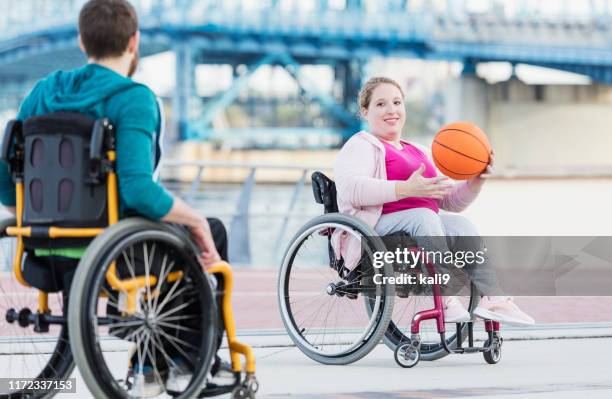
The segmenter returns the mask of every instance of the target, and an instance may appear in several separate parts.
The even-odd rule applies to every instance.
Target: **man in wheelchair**
[[[70,71],[59,71],[38,82],[20,106],[17,121],[23,121],[24,129],[52,129],[58,125],[63,129],[107,117],[114,129],[115,170],[118,186],[119,217],[138,215],[153,221],[160,221],[185,226],[197,250],[201,268],[207,268],[222,260],[227,260],[227,244],[225,227],[218,219],[203,217],[181,200],[164,189],[157,180],[161,156],[161,144],[164,130],[163,111],[154,94],[147,86],[134,82],[131,78],[138,64],[140,36],[136,12],[127,0],[91,0],[83,6],[79,16],[79,45],[89,61],[86,66]],[[26,258],[22,277],[32,286],[47,292],[62,292],[67,300],[78,262],[85,252],[84,241],[63,239],[62,244],[50,244],[50,239],[30,238],[25,242]],[[30,216],[45,203],[70,210],[72,195],[77,190],[67,179],[59,181],[58,200],[50,190],[50,180],[56,179],[44,165],[52,155],[44,149],[44,142],[33,139],[28,145],[31,153],[32,171],[37,167],[41,174],[30,181],[26,188],[26,215],[31,210]],[[142,370],[137,370],[129,394],[138,397],[157,396],[161,391],[160,380],[149,371],[157,355],[134,353],[131,363],[132,370],[140,364]],[[12,174],[6,164],[0,162],[0,201],[10,211],[15,214],[16,192]],[[166,390],[172,390],[171,386],[181,384],[181,378],[190,377],[189,367],[183,367],[179,358],[172,355],[178,350],[165,346],[171,359],[165,382]],[[235,384],[236,374],[216,355],[207,383],[214,385]],[[79,164],[70,145],[63,142],[58,143],[60,150],[56,163],[69,170],[88,166]],[[109,314],[120,313],[122,297],[118,297],[118,304],[109,305]],[[187,313],[191,306],[185,306],[176,314]],[[119,275],[126,270],[118,260]],[[71,172],[78,178],[84,171]],[[217,350],[221,340],[222,331],[218,336]],[[77,214],[87,213],[87,210],[78,210]],[[121,336],[116,330],[109,333]],[[99,204],[106,199],[101,196]],[[88,149],[84,141],[83,148]]]

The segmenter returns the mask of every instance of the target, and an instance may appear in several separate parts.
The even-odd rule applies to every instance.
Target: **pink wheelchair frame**
[[[490,364],[497,364],[501,358],[501,347],[503,343],[503,339],[500,335],[500,323],[492,320],[484,320],[485,328],[488,338],[483,346],[475,346],[473,334],[473,321],[467,322],[468,330],[468,347],[462,347],[462,322],[456,323],[456,340],[457,344],[455,348],[450,348],[445,338],[446,329],[444,319],[444,314],[441,291],[439,284],[433,284],[433,290],[434,308],[421,311],[415,314],[411,322],[411,334],[410,341],[401,343],[396,348],[394,354],[395,361],[402,367],[407,368],[414,367],[420,360],[420,323],[426,320],[435,319],[437,330],[440,336],[441,342],[446,352],[453,354],[478,353],[482,352],[486,362]],[[427,263],[426,268],[431,277],[435,274],[434,267],[431,263]],[[419,250],[415,248],[412,250]]]

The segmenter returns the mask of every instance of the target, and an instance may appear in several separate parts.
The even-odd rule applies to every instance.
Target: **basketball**
[[[479,175],[485,170],[489,162],[491,150],[490,144],[485,134],[479,127],[472,123],[468,122],[454,122],[444,126],[439,130],[434,139],[432,145],[432,157],[437,168],[445,175],[456,180],[466,180]]]

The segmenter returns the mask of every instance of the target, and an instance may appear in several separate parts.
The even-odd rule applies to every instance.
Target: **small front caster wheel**
[[[231,399],[255,399],[255,392],[249,389],[242,385],[241,385],[237,387],[232,391]]]
[[[496,364],[500,361],[502,352],[501,347],[502,344],[501,339],[495,339],[490,346],[490,350],[483,352],[484,360],[489,364]],[[485,347],[489,346],[489,340],[487,340],[484,345]]]
[[[397,364],[404,368],[410,368],[415,366],[419,362],[420,358],[420,350],[418,347],[414,347],[411,343],[404,343],[397,346],[394,355],[395,360]]]
[[[231,398],[234,399],[255,399],[255,395],[259,388],[259,384],[254,375],[248,375],[244,382],[242,383],[233,390]]]

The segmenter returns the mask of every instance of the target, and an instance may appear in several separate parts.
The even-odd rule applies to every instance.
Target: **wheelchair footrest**
[[[207,384],[198,395],[198,398],[211,397],[217,396],[229,393],[231,392],[242,383],[241,378],[241,373],[234,373],[236,376],[236,384],[224,385]]]
[[[208,386],[201,391],[200,392],[197,397],[200,398],[213,397],[230,393],[240,384],[235,385],[225,386]]]
[[[484,348],[480,347],[461,347],[463,348],[458,348],[454,350],[453,349],[453,353],[461,354],[474,353],[483,352],[484,350]]]

